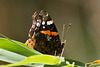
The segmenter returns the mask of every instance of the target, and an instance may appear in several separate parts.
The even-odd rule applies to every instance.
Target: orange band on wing
[[[57,33],[56,32],[52,32],[48,30],[46,31],[40,31],[41,33],[46,34],[50,36],[51,35],[57,36]]]

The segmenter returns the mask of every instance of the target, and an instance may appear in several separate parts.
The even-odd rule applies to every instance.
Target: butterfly
[[[54,22],[50,16],[46,11],[41,10],[40,12],[35,12],[32,17],[33,19],[32,27],[30,29],[29,34],[29,38],[26,42],[25,45],[26,45],[32,48],[33,49],[34,49],[44,54],[52,55],[57,56],[62,56],[63,51],[65,43],[63,42],[61,43],[59,35],[56,27],[54,23]]]

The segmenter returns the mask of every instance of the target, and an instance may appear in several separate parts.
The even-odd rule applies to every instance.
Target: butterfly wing
[[[57,55],[61,54],[63,48],[63,44],[62,46],[61,44],[58,32],[54,23],[50,16],[49,16],[47,12],[42,10],[42,11],[38,13],[39,12],[35,12],[33,16],[32,15],[33,19],[33,23],[31,28],[29,32],[29,39],[27,40],[25,44],[34,49],[44,54]]]

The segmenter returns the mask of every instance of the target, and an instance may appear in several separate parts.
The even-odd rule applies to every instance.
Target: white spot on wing
[[[51,20],[50,23],[53,24],[53,20]]]
[[[44,22],[43,20],[42,25],[45,25],[45,21]]]
[[[49,25],[53,24],[53,20],[49,21],[47,21],[47,25]]]
[[[46,26],[43,26],[43,30],[45,27]]]
[[[50,25],[50,21],[47,21],[47,25]]]
[[[40,27],[40,23],[35,24],[39,27]]]

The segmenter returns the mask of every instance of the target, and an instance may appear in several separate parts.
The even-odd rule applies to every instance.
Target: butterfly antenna
[[[65,24],[63,24],[62,36],[61,41],[62,42],[63,42],[64,36]]]
[[[71,23],[69,23],[68,27],[66,31],[66,33],[65,30],[65,24],[63,24],[62,36],[61,41],[62,43],[64,41],[64,37],[65,39],[67,34],[68,34],[69,30],[71,26]],[[64,32],[66,35],[64,36]]]
[[[65,33],[66,34],[65,37],[66,38],[70,28],[71,28],[71,22],[70,24],[69,22],[68,27]]]
[[[66,35],[64,36],[65,25],[64,23],[63,25],[62,36],[62,41],[61,39],[63,50],[62,48],[62,52],[60,56],[62,57],[63,54],[66,41],[67,40],[63,40],[65,38],[63,37],[67,37],[66,36],[71,26],[71,23],[69,23],[68,27],[65,33]]]

